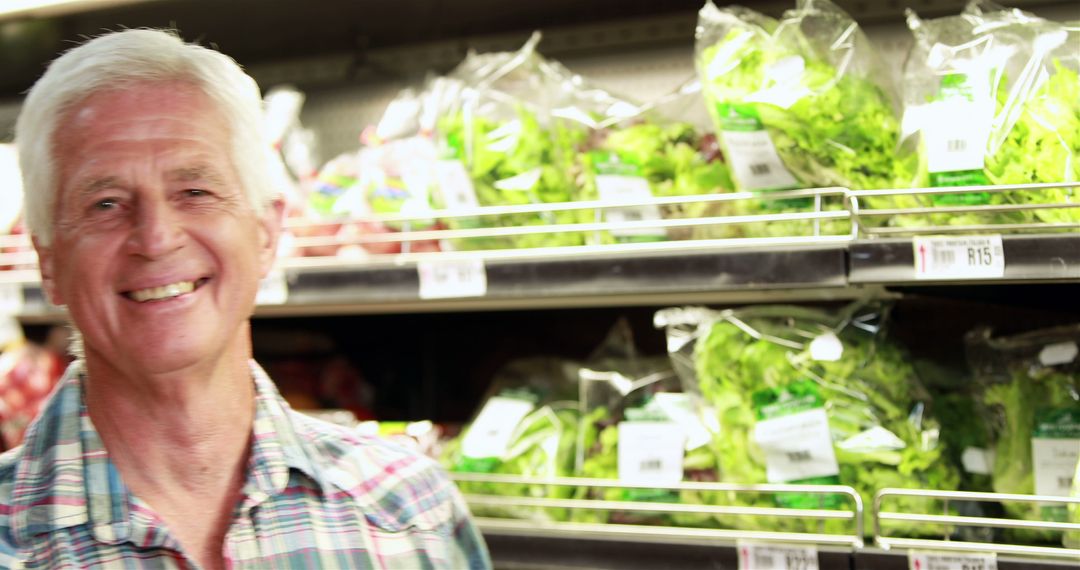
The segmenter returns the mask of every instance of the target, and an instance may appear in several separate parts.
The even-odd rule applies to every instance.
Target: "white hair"
[[[262,134],[262,99],[256,82],[231,58],[221,53],[198,45],[185,43],[175,32],[149,29],[130,29],[100,36],[71,49],[55,60],[28,93],[16,123],[16,137],[24,185],[26,221],[29,232],[42,245],[49,245],[53,236],[53,218],[58,192],[55,150],[55,135],[66,115],[90,95],[100,91],[124,89],[138,84],[171,81],[188,81],[210,98],[227,120],[231,134],[232,160],[245,193],[256,212],[262,213],[278,194],[268,167],[269,148]]]

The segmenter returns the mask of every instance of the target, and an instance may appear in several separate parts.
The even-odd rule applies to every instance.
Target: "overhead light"
[[[110,7],[120,5],[152,1],[157,0],[3,0],[0,4],[0,20],[21,17],[39,17],[54,16]]]

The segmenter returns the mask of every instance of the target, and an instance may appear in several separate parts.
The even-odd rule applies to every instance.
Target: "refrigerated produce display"
[[[1080,303],[1080,7],[1068,1],[924,0],[884,4],[848,1],[615,3],[603,0],[525,4],[516,13],[471,0],[450,8],[409,1],[366,19],[352,3],[236,5],[211,22],[196,15],[199,2],[161,0],[108,8],[67,8],[0,23],[0,47],[105,27],[177,25],[239,59],[264,87],[276,178],[289,202],[278,266],[262,284],[253,326],[254,349],[295,406],[418,446],[441,462],[465,496],[500,568],[1080,568]],[[4,200],[0,225],[0,317],[16,317],[29,329],[64,322],[63,310],[46,303],[14,200]],[[34,51],[22,50],[0,86],[0,143],[8,137]],[[2,412],[24,357],[12,348],[0,392]],[[0,179],[7,194],[19,183],[0,144]],[[270,40],[275,30],[298,44],[293,50]]]

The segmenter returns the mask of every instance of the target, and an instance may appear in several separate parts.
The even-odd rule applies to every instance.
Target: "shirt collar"
[[[18,543],[28,542],[31,536],[87,523],[98,542],[117,543],[130,539],[130,495],[88,415],[83,399],[84,365],[80,359],[71,364],[26,434],[21,459],[17,466],[12,494],[11,516],[13,536]],[[270,377],[252,360],[250,368],[256,391],[256,409],[245,493],[251,505],[286,489],[292,469],[298,470],[316,482],[320,489],[327,492],[326,478],[308,453],[302,426],[295,424]]]

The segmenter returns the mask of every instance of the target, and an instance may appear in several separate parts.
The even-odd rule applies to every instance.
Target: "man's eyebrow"
[[[198,166],[183,167],[170,170],[165,174],[168,180],[176,182],[195,182],[200,181],[219,186],[224,184],[224,178],[216,169],[206,166],[196,165]]]
[[[114,176],[104,176],[106,177],[92,178],[79,184],[76,189],[77,196],[87,196],[106,189],[122,187],[118,177]]]

